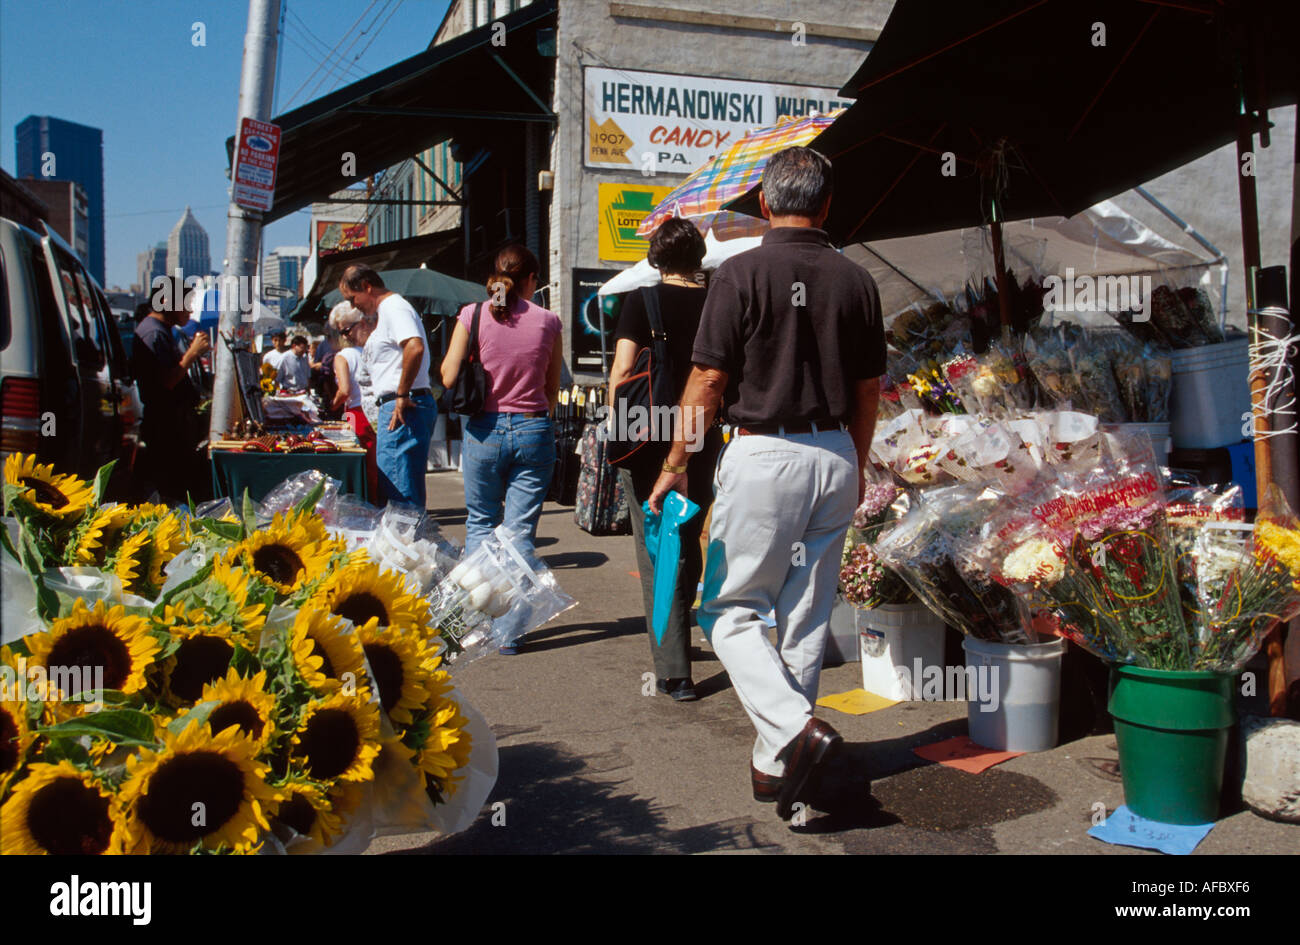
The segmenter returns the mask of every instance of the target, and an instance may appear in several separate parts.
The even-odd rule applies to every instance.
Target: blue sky
[[[166,237],[189,203],[210,237],[214,269],[219,269],[225,244],[229,181],[226,177],[225,139],[234,133],[247,3],[239,0],[0,0],[0,167],[15,173],[14,127],[29,114],[50,115],[104,130],[107,283],[125,287],[136,279],[136,254]],[[449,0],[282,0],[284,28],[278,67],[275,113],[297,106],[424,50],[445,13]],[[269,226],[263,236],[263,247],[308,244],[308,214],[303,210]],[[204,23],[206,46],[193,45],[195,22]],[[342,38],[345,60],[325,55]]]

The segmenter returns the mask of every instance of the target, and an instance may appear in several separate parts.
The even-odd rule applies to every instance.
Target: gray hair
[[[815,217],[831,193],[832,173],[830,161],[817,151],[804,147],[791,147],[777,153],[768,160],[762,179],[762,189],[772,216],[793,215]]]
[[[346,328],[358,323],[365,317],[363,312],[351,303],[345,300],[335,305],[330,312],[328,319],[329,326],[336,331]]]

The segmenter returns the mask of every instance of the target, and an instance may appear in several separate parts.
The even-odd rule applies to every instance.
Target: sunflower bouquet
[[[62,561],[131,572],[122,584],[149,595],[93,602],[75,599],[0,654],[0,845],[5,853],[246,853],[268,850],[313,852],[345,842],[359,850],[377,830],[441,827],[465,805],[476,807],[491,784],[469,770],[474,744],[466,708],[442,663],[445,646],[430,620],[427,603],[409,590],[403,575],[383,569],[330,533],[314,510],[320,490],[264,523],[246,497],[242,516],[184,517],[159,507],[99,507],[90,500],[76,521],[59,524],[25,496],[34,488],[18,478],[4,493],[24,529],[19,538],[32,568]],[[70,494],[75,486],[37,470]]]

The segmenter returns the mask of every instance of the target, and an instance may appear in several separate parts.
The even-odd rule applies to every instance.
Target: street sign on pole
[[[262,293],[264,297],[281,299],[287,299],[296,297],[296,291],[290,288],[279,286],[264,285],[262,288]]]
[[[233,198],[236,203],[248,209],[267,211],[272,207],[281,131],[277,125],[245,117],[241,121],[233,178],[234,184]]]

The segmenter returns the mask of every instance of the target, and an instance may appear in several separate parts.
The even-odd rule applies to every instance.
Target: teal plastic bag
[[[653,607],[651,626],[657,645],[661,645],[674,600],[681,549],[680,526],[700,511],[700,507],[676,491],[670,491],[664,499],[662,516],[652,513],[648,502],[643,503],[645,543],[654,568]]]

